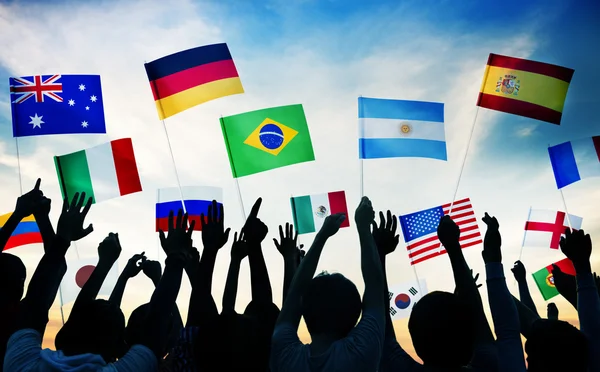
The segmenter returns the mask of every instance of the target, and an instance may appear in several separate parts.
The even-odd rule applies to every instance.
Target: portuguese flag
[[[553,268],[552,264],[551,264],[532,274],[533,277],[544,299],[544,300],[548,300],[560,294],[554,284],[554,279],[552,273]],[[571,260],[566,258],[553,264],[556,265],[560,268],[562,272],[566,274],[575,276],[576,272]]]

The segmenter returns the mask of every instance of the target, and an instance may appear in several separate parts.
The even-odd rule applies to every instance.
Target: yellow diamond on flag
[[[271,119],[267,118],[245,139],[244,144],[248,145],[276,156],[283,150],[298,133],[299,132],[278,122]]]

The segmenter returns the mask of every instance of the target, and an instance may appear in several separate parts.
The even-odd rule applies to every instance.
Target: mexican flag
[[[547,266],[532,274],[533,278],[541,293],[544,299],[544,300],[548,300],[560,294],[559,293],[554,284],[554,279],[552,273],[553,268],[552,264]],[[566,258],[553,264],[557,265],[560,268],[562,272],[566,274],[575,276],[576,274],[574,266],[570,259]]]
[[[302,105],[298,104],[259,110],[221,118],[220,122],[231,166],[233,177],[236,178],[294,164],[316,160],[314,153],[306,119]]]
[[[344,191],[337,191],[324,194],[309,195],[290,198],[294,224],[299,234],[318,232],[322,226],[326,217],[332,214],[342,213],[346,214],[346,218],[340,227],[349,227],[349,221],[345,193]]]
[[[63,198],[72,198],[76,192],[86,192],[86,198],[92,197],[94,203],[137,192],[142,191],[141,183],[133,150],[131,138],[124,138],[105,143],[91,148],[60,156],[55,156],[54,159]]]

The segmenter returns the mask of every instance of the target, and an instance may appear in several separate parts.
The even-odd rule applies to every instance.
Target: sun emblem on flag
[[[546,278],[546,284],[551,287],[555,287],[554,280],[554,278],[551,272]]]
[[[504,94],[517,96],[520,88],[520,80],[515,75],[507,74],[498,78],[496,85],[496,92],[501,92]]]
[[[315,213],[318,217],[323,218],[327,216],[327,209],[326,207],[321,205],[322,206],[317,207]]]
[[[412,131],[412,127],[408,123],[404,122],[406,123],[401,123],[400,130],[403,135],[408,135]]]

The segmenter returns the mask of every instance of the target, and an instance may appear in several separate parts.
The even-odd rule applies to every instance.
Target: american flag
[[[440,206],[406,215],[399,217],[410,260],[412,265],[416,264],[441,255],[447,253],[441,244],[437,236],[437,229],[440,219],[445,215],[449,214],[455,223],[459,226],[461,234],[459,241],[463,249],[483,242],[478,226],[476,217],[469,198],[455,201],[450,214],[450,203]]]

